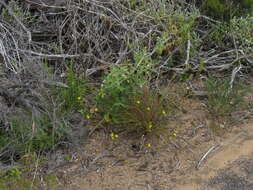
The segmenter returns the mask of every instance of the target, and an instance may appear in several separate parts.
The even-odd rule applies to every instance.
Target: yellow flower
[[[149,107],[147,107],[147,110],[150,111],[152,109]]]
[[[138,100],[138,101],[135,102],[138,104],[142,103]]]
[[[188,91],[191,89],[188,87],[184,88]]]
[[[162,114],[165,115],[166,113],[166,111],[164,110],[162,110]]]
[[[110,135],[112,140],[114,140],[118,138],[119,136],[119,135],[112,133]]]
[[[95,108],[94,111],[97,112],[98,110],[98,108]]]
[[[90,115],[88,113],[86,116],[87,119],[90,119]]]
[[[146,144],[147,147],[149,148],[153,145],[150,143]]]
[[[172,135],[173,135],[174,137],[178,135],[174,132]]]
[[[153,126],[151,122],[150,122],[148,126],[148,127],[150,130]]]
[[[80,95],[78,98],[77,96],[77,100],[80,101],[81,99]]]

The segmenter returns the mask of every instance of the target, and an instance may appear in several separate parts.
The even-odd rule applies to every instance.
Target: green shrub
[[[162,125],[160,121],[166,112],[164,103],[158,92],[150,89],[149,87],[154,65],[151,60],[144,51],[137,51],[134,58],[136,65],[127,64],[125,65],[111,67],[110,72],[104,79],[100,89],[96,98],[96,104],[102,115],[104,122],[110,123],[112,130],[116,132],[123,131],[128,133],[135,132],[140,135],[154,130],[160,127],[157,126]]]
[[[244,85],[240,82],[235,83],[232,89],[231,88],[229,79],[216,79],[212,77],[211,77],[205,82],[207,93],[208,91],[208,102],[207,106],[209,111],[212,116],[218,118],[216,119],[223,118],[229,118],[233,112],[240,110],[243,106],[245,102],[244,99],[247,93],[249,88],[245,85]]]
[[[215,47],[224,50],[230,50],[236,48],[242,50],[246,54],[247,54],[252,57],[253,51],[253,36],[252,32],[253,26],[253,17],[246,17],[242,18],[234,18],[229,21],[229,22],[217,24],[215,26],[214,31],[203,40],[203,45],[207,48],[211,48]]]
[[[234,18],[230,20],[229,27],[229,31],[227,32],[231,38],[232,39],[235,41],[235,45],[236,45],[238,49],[242,49],[246,54],[253,55],[253,16],[249,17],[241,18]]]
[[[227,21],[235,16],[239,16],[239,17],[243,15],[252,14],[253,12],[253,0],[239,0],[241,1],[235,0],[205,0],[203,4],[202,5],[202,11],[207,15],[213,17],[213,18]]]
[[[105,119],[106,118],[110,118],[110,119],[114,124],[119,123],[118,119],[120,114],[119,115],[119,111],[126,108],[127,106],[128,101],[128,97],[132,95],[133,94],[137,93],[135,88],[139,86],[143,86],[146,82],[146,81],[138,77],[135,73],[131,68],[131,66],[115,66],[113,67],[112,67],[110,72],[105,78],[100,89],[98,94],[96,98],[96,104],[97,104],[100,111],[104,112]]]

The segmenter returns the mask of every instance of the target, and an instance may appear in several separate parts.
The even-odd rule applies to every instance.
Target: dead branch
[[[200,167],[202,163],[209,154],[220,146],[221,145],[217,144],[213,146],[203,155],[203,156],[198,163],[196,167],[196,169],[200,169],[198,168]]]

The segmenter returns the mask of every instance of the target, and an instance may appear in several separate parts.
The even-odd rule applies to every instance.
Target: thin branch
[[[188,40],[187,45],[187,55],[184,65],[188,65],[190,57],[190,50],[191,44],[190,40]]]
[[[205,159],[208,155],[209,154],[221,145],[217,144],[213,146],[212,146],[203,156],[198,163],[196,167],[196,169],[199,169],[200,166]]]
[[[91,56],[91,54],[78,54],[74,55],[64,54],[45,54],[41,53],[28,50],[18,50],[20,51],[29,53],[33,55],[40,56],[38,57],[51,58],[71,58],[83,56]]]
[[[5,2],[1,1],[0,0],[0,4],[1,4],[7,9],[9,13],[16,21],[23,29],[25,31],[26,31],[28,37],[28,41],[30,44],[32,40],[31,33],[28,29],[18,18],[12,10]]]

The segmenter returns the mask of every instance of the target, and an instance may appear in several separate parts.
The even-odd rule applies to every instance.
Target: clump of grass
[[[41,189],[42,185],[48,189],[55,189],[53,190],[59,189],[59,184],[56,175],[52,174],[40,175],[43,174],[39,172],[40,168],[44,167],[47,160],[45,156],[39,155],[33,152],[34,153],[28,153],[21,157],[19,161],[20,165],[10,167],[10,169],[6,170],[0,170],[0,189],[3,190],[14,190],[19,189],[17,190],[37,189]]]
[[[74,71],[73,64],[69,64],[71,65],[67,68],[66,81],[66,83],[68,87],[66,88],[61,89],[61,97],[64,103],[62,109],[64,111],[77,111],[84,108],[84,97],[87,91],[87,85],[85,80],[83,79],[81,79],[77,76],[76,75]]]
[[[146,134],[150,134],[154,133],[163,127],[165,123],[164,122],[167,114],[167,110],[165,102],[158,92],[147,87],[142,87],[144,88],[139,89],[137,93],[129,97],[127,107],[120,111],[121,125],[120,127],[124,129],[127,133]]]
[[[39,115],[40,116],[35,116],[28,112],[26,112],[26,116],[21,118],[19,115],[13,116],[10,120],[9,132],[4,131],[4,129],[0,129],[1,139],[0,143],[2,148],[6,147],[5,154],[2,154],[1,157],[2,160],[8,159],[14,155],[21,156],[29,152],[36,152],[48,150],[53,149],[59,141],[64,139],[67,135],[67,130],[68,126],[64,125],[64,124],[59,117],[57,123],[52,123],[52,119],[49,115],[45,114]]]
[[[207,79],[205,83],[207,92],[208,92],[208,109],[211,115],[216,118],[222,118],[229,119],[232,113],[241,109],[245,103],[245,97],[247,94],[249,88],[245,85],[243,85],[240,81],[234,84],[232,89],[231,87],[229,79],[219,79],[211,77]]]

